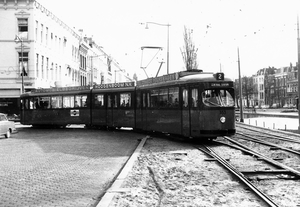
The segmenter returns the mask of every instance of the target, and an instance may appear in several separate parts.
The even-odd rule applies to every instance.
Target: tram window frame
[[[52,96],[51,99],[51,108],[57,109],[62,108],[62,96]],[[56,103],[53,102],[56,101]]]
[[[132,106],[131,101],[132,103],[131,93],[120,93],[119,97],[120,97],[119,101],[121,109],[122,108],[130,108]]]
[[[63,96],[63,108],[74,108],[75,100],[74,95],[66,95],[68,96]]]
[[[95,94],[94,97],[94,101],[95,99],[94,103],[96,108],[104,108],[105,106],[105,101],[104,94]]]

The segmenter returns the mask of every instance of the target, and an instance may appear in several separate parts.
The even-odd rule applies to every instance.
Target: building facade
[[[20,94],[39,88],[63,87],[72,86],[80,86],[116,82],[126,82],[131,80],[126,73],[110,55],[106,54],[102,47],[91,38],[84,36],[83,30],[76,31],[67,25],[50,11],[34,0],[2,0],[0,3],[0,28],[6,28],[1,30],[0,35],[0,112],[19,114],[19,100]]]

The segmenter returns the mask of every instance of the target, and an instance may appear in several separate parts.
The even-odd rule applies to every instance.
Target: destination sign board
[[[223,83],[218,82],[214,82],[209,84],[211,88],[212,87],[218,88],[221,87],[233,87],[233,83],[231,82],[221,82]]]
[[[177,74],[179,73],[172,73],[174,74],[170,74],[158,77],[153,78],[149,78],[144,80],[137,81],[137,86],[149,85],[152,84],[164,82],[175,80],[178,80],[179,75]]]
[[[94,89],[100,89],[115,88],[119,88],[134,87],[134,85],[135,87],[134,82],[121,82],[119,83],[114,83],[102,84],[98,84],[93,86]]]
[[[90,86],[75,86],[73,87],[58,87],[48,88],[44,88],[32,90],[33,93],[39,93],[56,92],[71,91],[88,90],[90,89]]]

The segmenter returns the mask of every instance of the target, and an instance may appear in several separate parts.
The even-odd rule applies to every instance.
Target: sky
[[[225,76],[233,79],[238,78],[238,56],[240,61],[241,76],[252,76],[260,69],[268,67],[278,68],[297,64],[297,19],[300,9],[300,0],[294,0],[108,0],[87,0],[83,1],[77,0],[36,0],[41,4],[68,25],[76,30],[83,29],[83,33],[90,37],[118,62],[121,68],[132,74],[136,73],[139,79],[155,76],[159,68],[161,62],[163,62],[159,75],[167,74],[167,43],[169,39],[169,73],[185,70],[181,51],[184,46],[184,27],[192,31],[192,36],[197,52],[198,69],[208,72],[224,72]],[[169,24],[169,27],[155,24],[148,24],[148,30],[145,26],[146,21],[165,25]],[[163,48],[161,49],[140,49],[147,46]]]

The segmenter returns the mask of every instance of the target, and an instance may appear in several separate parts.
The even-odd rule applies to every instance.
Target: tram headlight
[[[226,119],[225,117],[221,117],[220,120],[221,123],[225,123]]]

